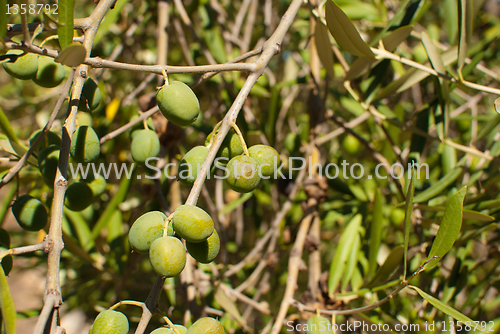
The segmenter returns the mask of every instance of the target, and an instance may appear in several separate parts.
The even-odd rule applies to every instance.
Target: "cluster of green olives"
[[[53,58],[38,55],[31,53],[25,53],[21,50],[10,50],[5,54],[9,58],[9,61],[3,63],[3,67],[8,74],[15,78],[23,80],[33,80],[33,82],[42,87],[49,88],[56,87],[64,80],[65,74],[64,66],[55,62]]]
[[[169,220],[161,211],[153,211],[145,213],[136,220],[131,227],[128,236],[129,242],[133,250],[142,253],[148,253],[151,264],[157,274],[167,277],[177,276],[184,269],[186,261],[186,251],[180,239],[174,237],[174,232],[180,237],[186,240],[186,246],[190,254],[199,262],[208,263],[214,260],[220,249],[220,239],[214,228],[214,224],[209,214],[197,206],[187,205],[180,205]]]
[[[102,175],[91,175],[84,179],[83,179],[69,185],[66,191],[65,196],[65,206],[69,209],[73,211],[81,211],[85,209],[90,206],[93,202],[95,198],[101,195],[105,192],[107,183],[105,179]]]
[[[225,138],[217,154],[212,172],[217,168],[226,170],[225,179],[227,184],[232,190],[243,193],[251,192],[257,187],[260,182],[261,178],[268,178],[273,175],[280,160],[278,152],[270,146],[258,144],[248,148],[248,155],[244,153],[243,145],[239,137],[236,133],[232,133]],[[196,179],[200,168],[207,156],[209,149],[207,146],[196,146],[187,152],[180,162],[178,175],[181,182],[187,185],[192,185]],[[214,135],[213,131],[207,138],[206,145],[210,145]]]
[[[127,334],[129,330],[129,322],[126,316],[121,312],[113,310],[106,310],[99,313],[89,331],[89,334]],[[154,330],[149,334],[174,334],[177,332],[180,334],[224,334],[225,332],[221,323],[215,319],[210,317],[205,317],[199,319],[189,327],[189,329],[181,325],[175,324],[174,326],[176,331],[169,327],[164,326]]]

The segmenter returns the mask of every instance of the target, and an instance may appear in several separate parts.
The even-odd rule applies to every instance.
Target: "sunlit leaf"
[[[450,185],[462,174],[462,168],[457,167],[451,171],[436,182],[431,186],[422,192],[415,196],[414,203],[421,203],[426,201],[439,195]]]
[[[3,111],[0,106],[0,128],[9,139],[10,141],[15,143],[19,143],[17,136],[14,131],[11,125],[9,120]]]
[[[333,68],[333,52],[330,41],[328,35],[328,31],[326,27],[322,22],[318,20],[315,27],[315,42],[318,55],[320,59],[330,78],[334,78],[335,74]]]
[[[379,188],[375,194],[373,216],[370,226],[369,251],[368,255],[369,261],[369,271],[368,278],[372,278],[378,266],[377,261],[377,257],[381,241],[381,234],[383,225],[382,202],[382,195]]]
[[[337,6],[333,0],[328,0],[325,7],[326,13],[326,19],[328,28],[340,47],[349,52],[355,55],[360,56],[375,57],[369,46],[364,42],[359,33],[353,24],[343,11]]]
[[[66,49],[59,53],[59,54],[55,59],[55,61],[64,65],[71,67],[75,67],[81,64],[85,61],[86,54],[86,50],[84,46],[78,43],[74,43],[66,48]]]
[[[463,188],[450,198],[446,204],[446,209],[437,234],[433,242],[428,258],[429,259],[437,256],[440,259],[434,259],[426,264],[425,268],[433,268],[445,254],[451,249],[457,238],[460,232],[462,221],[463,202],[466,194],[467,187],[464,186]]]
[[[57,28],[59,39],[59,43],[63,51],[72,43],[74,34],[74,0],[58,0],[58,28]]]
[[[13,299],[11,295],[9,287],[3,268],[0,267],[0,307],[2,316],[5,326],[5,334],[16,334],[16,311]]]

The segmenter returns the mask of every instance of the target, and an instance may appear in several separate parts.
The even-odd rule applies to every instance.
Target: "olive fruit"
[[[44,137],[37,146],[36,149],[37,152],[51,145],[55,145],[60,148],[61,143],[61,139],[59,135],[54,132],[50,131],[48,131],[45,135]],[[35,141],[41,133],[42,131],[41,129],[36,131],[30,136],[29,141],[30,146],[34,146],[33,145]]]
[[[5,54],[10,55],[23,55],[14,58],[16,58],[14,61],[4,62],[3,67],[8,74],[15,78],[23,80],[28,80],[34,78],[37,73],[38,67],[38,55],[31,53],[24,54],[24,51],[20,50],[10,50]]]
[[[84,111],[86,112],[95,110],[101,102],[101,92],[98,86],[95,81],[90,78],[88,78],[84,84],[81,95],[78,108],[80,111]]]
[[[91,114],[82,111],[78,111],[76,116],[77,126],[87,126],[92,127],[93,125],[93,119],[91,115]]]
[[[151,332],[150,334],[177,334],[171,328],[165,327],[160,327]],[[187,332],[187,328],[181,325],[176,325],[178,324],[174,325],[176,329],[179,334],[184,334]]]
[[[10,271],[12,270],[13,264],[13,260],[11,255],[7,255],[0,260],[1,267],[3,268],[5,275],[9,275]],[[0,252],[2,251],[6,251],[9,249],[0,245]]]
[[[55,62],[53,58],[47,57],[40,57],[38,64],[38,70],[35,77],[33,77],[33,82],[42,87],[49,88],[55,87],[59,85],[63,80],[65,76],[65,71],[64,66],[60,64]]]
[[[164,236],[157,239],[152,242],[149,251],[149,258],[154,271],[159,275],[166,277],[171,277],[176,276],[181,273],[185,266],[186,262],[186,254],[184,246],[178,238],[171,236]]]
[[[136,251],[142,253],[146,253],[148,252],[153,241],[163,236],[163,230],[167,217],[163,212],[157,211],[152,211],[144,214],[137,218],[130,229],[128,237],[131,247]],[[172,236],[173,234],[172,224],[168,225],[167,235]]]
[[[179,236],[187,241],[194,243],[198,243],[206,240],[214,231],[214,224],[212,219],[209,214],[199,207],[191,205],[181,205],[174,212],[172,221],[174,230]]]
[[[322,316],[314,316],[310,318],[309,318],[307,322],[307,327],[306,333],[309,334],[321,334],[326,333],[329,331],[327,330],[331,328],[331,321],[326,318]]]
[[[53,188],[54,181],[56,174],[58,166],[60,150],[59,152],[59,146],[54,145],[50,145],[39,152],[38,159],[38,166],[45,183]]]
[[[361,144],[359,140],[354,136],[350,134],[346,136],[345,136],[342,142],[342,146],[347,153],[351,155],[354,155],[358,153],[360,149]]]
[[[88,163],[93,162],[99,158],[100,152],[100,144],[98,136],[92,128],[88,126],[79,126],[75,131],[72,136],[70,151],[71,155],[76,162],[81,163]]]
[[[105,310],[98,314],[92,326],[91,333],[94,334],[127,334],[129,330],[129,323],[127,317],[121,312],[113,310]]]
[[[195,122],[199,115],[200,109],[198,98],[188,85],[179,81],[172,81],[159,89],[156,94],[156,101],[159,108],[163,115],[171,122],[179,126],[187,126]]]
[[[129,132],[129,138],[132,139],[133,139],[135,133],[139,130],[143,130],[145,129],[143,120],[130,128],[128,134]],[[149,117],[146,121],[147,128],[154,131],[155,129],[155,127],[153,121],[151,117]],[[133,115],[135,116],[131,117],[130,121],[132,121],[138,118],[140,116],[138,115]]]
[[[404,221],[405,217],[405,210],[404,210],[400,208],[395,208],[390,212],[389,219],[392,224],[396,226],[398,226]]]
[[[13,203],[12,208],[12,212],[18,223],[22,228],[28,231],[37,231],[45,227],[47,220],[47,211],[45,207],[41,201],[29,195],[22,195]]]
[[[241,155],[231,159],[226,166],[227,170],[227,176],[225,180],[229,187],[233,190],[241,193],[245,193],[253,191],[258,185],[261,178],[259,174],[259,167],[257,162],[251,157],[245,155]]]
[[[198,172],[202,165],[209,151],[208,147],[202,146],[196,146],[189,150],[185,155],[180,162],[179,167],[178,175],[181,182],[187,185],[192,185],[195,181],[198,175]]]
[[[134,133],[131,145],[131,154],[134,161],[143,165],[149,157],[155,157],[159,154],[160,150],[160,143],[157,135],[155,131],[149,130],[143,129],[145,130],[139,130]]]
[[[224,334],[225,332],[223,327],[221,323],[215,319],[210,317],[201,318],[191,325],[186,334]]]
[[[213,261],[217,256],[219,252],[220,248],[220,239],[218,234],[215,229],[211,236],[206,240],[199,243],[192,243],[187,241],[186,244],[187,249],[191,256],[199,262],[204,263],[209,263]]]
[[[80,182],[73,183],[69,185],[66,191],[65,198],[65,206],[69,209],[73,211],[81,211],[91,205],[93,201],[93,193],[91,188],[87,182],[79,181]]]
[[[234,131],[225,137],[218,151],[217,157],[227,158],[226,163],[230,159],[234,157],[243,153],[243,148],[239,137]],[[207,137],[205,143],[208,145],[212,139],[215,134],[212,131]],[[220,159],[223,161],[225,159]]]
[[[107,183],[105,179],[102,175],[96,175],[98,176],[93,175],[84,180],[88,185],[92,191],[93,192],[93,196],[95,197],[99,196],[105,192]]]
[[[291,153],[297,152],[300,148],[301,144],[301,139],[299,135],[294,133],[288,133],[285,137],[284,141],[284,145],[287,150]]]
[[[280,159],[279,154],[273,147],[265,145],[253,145],[248,150],[249,156],[252,158],[258,163],[259,167],[260,177],[265,176],[269,177],[273,175],[279,163]]]

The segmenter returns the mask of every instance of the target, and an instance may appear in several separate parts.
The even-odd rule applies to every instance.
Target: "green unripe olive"
[[[1,266],[3,269],[6,276],[9,275],[10,271],[12,270],[13,264],[13,260],[11,255],[10,255],[3,257],[0,261]],[[1,246],[0,248],[0,252],[8,250],[8,248]]]
[[[211,236],[214,231],[214,224],[212,219],[209,214],[199,207],[191,205],[181,205],[174,212],[172,221],[174,230],[179,236],[187,241],[194,243],[198,243],[207,240],[209,236]]]
[[[66,191],[65,198],[65,206],[69,209],[73,211],[81,211],[88,207],[88,206],[92,204],[94,195],[88,183],[81,181],[77,182],[69,185]]]
[[[394,225],[398,226],[404,221],[405,217],[405,210],[404,210],[400,208],[396,208],[392,210],[389,217],[390,222]]]
[[[178,171],[179,179],[182,183],[188,185],[192,185],[195,181],[198,175],[198,172],[202,165],[209,151],[208,147],[202,146],[196,146],[189,150],[185,155],[180,162]]]
[[[284,141],[284,145],[287,150],[291,153],[297,152],[300,148],[301,144],[301,139],[299,135],[294,133],[288,133],[285,137]]]
[[[160,143],[157,135],[155,131],[149,130],[143,129],[145,130],[139,130],[134,133],[131,145],[131,154],[134,161],[140,164],[144,164],[149,157],[155,157],[159,154],[160,150]]]
[[[354,136],[349,134],[350,135],[345,136],[342,142],[342,146],[347,153],[351,155],[354,155],[358,153],[360,149],[361,144],[359,140]]]
[[[221,145],[217,154],[217,157],[227,158],[226,163],[230,159],[243,153],[243,148],[239,136],[234,132],[227,134]],[[206,143],[210,141],[214,134],[212,132],[207,136]],[[223,161],[225,160],[220,160]]]
[[[55,62],[53,58],[47,57],[40,57],[38,64],[38,70],[35,77],[33,78],[33,82],[42,87],[49,88],[56,87],[64,80],[65,74],[64,66],[60,64]]]
[[[39,152],[38,159],[38,166],[45,183],[51,187],[53,187],[55,177],[58,165],[59,156],[60,152],[59,150],[59,146],[54,145],[50,145]]]
[[[326,318],[322,316],[314,316],[310,318],[309,318],[307,322],[307,327],[306,333],[309,334],[322,334],[327,333],[327,329],[332,327],[331,326],[331,321]]]
[[[231,189],[238,192],[243,193],[250,192],[257,188],[261,178],[259,175],[259,166],[255,159],[251,157],[244,155],[239,156],[235,157],[229,161],[226,167],[227,169],[227,175],[226,182]]]
[[[113,310],[105,310],[100,313],[96,318],[92,326],[91,334],[127,334],[129,330],[129,323],[127,317],[121,312]]]
[[[468,132],[471,126],[471,120],[467,119],[460,119],[456,121],[456,126],[459,132],[463,133]]]
[[[88,163],[93,162],[99,158],[100,152],[100,144],[99,139],[92,127],[86,126],[78,126],[72,136],[70,151],[71,155],[76,162],[81,163]]]
[[[95,81],[90,78],[88,78],[84,84],[81,95],[78,109],[85,112],[92,111],[98,107],[101,102],[101,93],[99,88]]]
[[[179,126],[187,126],[195,122],[199,115],[200,109],[198,98],[188,85],[179,81],[173,81],[169,84],[164,86],[159,89],[156,95],[156,100],[159,108],[163,115],[171,122]]]
[[[150,334],[177,334],[171,328],[165,327],[160,327],[162,328],[158,328],[151,332]],[[184,334],[187,332],[187,328],[181,325],[176,325],[178,324],[174,325],[176,329],[179,334]]]
[[[186,334],[224,334],[225,332],[223,327],[221,323],[215,319],[210,317],[204,317],[197,320],[194,324],[190,326]]]
[[[166,277],[171,277],[179,275],[185,267],[186,261],[186,254],[184,246],[178,238],[170,236],[164,236],[153,241],[149,250],[149,258],[154,271],[159,275]]]
[[[92,127],[93,125],[93,119],[91,115],[91,114],[81,111],[79,111],[76,116],[77,126],[87,126]]]
[[[186,244],[187,249],[191,256],[199,262],[202,263],[209,263],[213,261],[217,256],[219,252],[220,248],[220,239],[218,234],[215,229],[211,236],[206,240],[199,243],[192,243],[187,241]]]
[[[0,246],[3,247],[10,248],[10,236],[8,232],[5,229],[1,228],[0,229]]]
[[[139,130],[143,130],[145,129],[143,120],[133,126],[129,131],[129,138],[132,139],[133,139],[135,133]],[[146,121],[147,128],[154,131],[155,129],[154,123],[151,117],[149,117]],[[140,116],[138,115],[133,115],[135,116],[131,117],[130,121],[132,121],[138,118]]]
[[[31,53],[24,54],[22,57],[17,55],[21,55],[25,52],[21,50],[10,50],[5,54],[14,56],[15,60],[9,62],[5,62],[2,64],[6,72],[15,78],[23,80],[28,80],[34,78],[37,73],[38,67],[38,55]]]
[[[147,253],[149,250],[152,242],[157,239],[162,237],[165,223],[167,217],[163,212],[157,211],[152,211],[144,214],[136,219],[129,231],[128,239],[131,246],[135,251],[142,253]],[[172,224],[168,225],[167,235],[172,236],[173,234]]]
[[[102,175],[96,175],[98,176],[93,175],[84,180],[88,185],[92,191],[94,197],[95,197],[99,196],[105,192],[107,183],[105,179]]]
[[[18,223],[24,230],[31,231],[37,231],[45,227],[47,220],[47,211],[45,207],[41,201],[29,195],[22,195],[13,203],[12,208],[12,212]]]
[[[249,155],[252,158],[258,163],[260,171],[260,175],[268,177],[272,176],[279,164],[280,160],[279,154],[273,147],[261,144],[252,146],[248,149]]]
[[[48,131],[45,135],[44,137],[37,146],[36,149],[37,152],[51,145],[55,145],[60,148],[61,143],[61,139],[59,135],[51,131]],[[31,147],[40,134],[41,134],[42,130],[41,129],[36,131],[30,136],[29,141]]]

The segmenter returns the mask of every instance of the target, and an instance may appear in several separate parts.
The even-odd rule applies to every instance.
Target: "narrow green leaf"
[[[224,206],[220,212],[223,215],[228,213],[231,212],[251,198],[253,196],[253,192],[249,192],[242,195],[240,197]]]
[[[477,221],[486,222],[491,222],[495,221],[495,218],[489,215],[483,214],[483,213],[471,210],[463,210],[463,219],[473,220]],[[433,207],[421,204],[420,204],[416,207],[420,210],[425,210],[439,212],[444,212],[446,208],[442,207]]]
[[[74,0],[58,0],[58,25],[57,32],[58,30],[59,43],[63,51],[73,42],[74,30]]]
[[[333,0],[328,0],[325,7],[326,13],[326,19],[328,28],[340,47],[353,54],[359,56],[365,56],[374,58],[375,56],[366,42],[364,42],[356,28],[347,16],[337,5]]]
[[[85,261],[86,261],[96,267],[99,265],[89,256],[90,255],[86,252],[75,243],[73,238],[67,234],[63,232],[63,234],[64,250],[65,250]]]
[[[381,235],[383,223],[382,204],[382,195],[380,189],[377,189],[375,196],[374,203],[373,218],[370,227],[369,250],[369,268],[368,279],[370,279],[375,273],[378,266],[377,262],[377,258],[380,246],[381,240]]]
[[[7,185],[8,190],[3,194],[3,198],[0,205],[0,227],[6,215],[9,210],[10,206],[15,195],[17,190],[16,184],[13,181],[8,187]]]
[[[8,18],[6,9],[7,7],[7,0],[0,0],[0,22],[2,22],[2,24],[0,24],[0,40],[5,43],[5,38],[7,30],[7,26]]]
[[[239,323],[246,324],[245,320],[244,320],[239,311],[235,303],[229,298],[225,292],[222,287],[217,287],[214,294],[214,298],[219,305],[228,313],[236,319]]]
[[[410,182],[406,196],[405,213],[405,223],[404,246],[404,270],[403,279],[406,279],[408,258],[407,254],[408,250],[410,233],[411,223],[411,216],[413,209],[414,196],[415,188],[415,171],[412,165],[411,174],[411,178]]]
[[[478,134],[476,140],[476,142],[481,140],[485,138],[487,135],[491,134],[491,132],[499,123],[500,125],[500,115],[496,115],[488,122],[487,122]],[[496,107],[496,100],[495,102],[495,109]]]
[[[393,31],[382,39],[384,47],[387,51],[392,52],[405,40],[409,37],[413,29],[413,26],[407,25],[408,26],[403,26]]]
[[[467,187],[465,186],[449,199],[446,205],[446,209],[437,234],[434,240],[429,254],[428,259],[437,256],[440,258],[432,260],[426,264],[425,268],[433,268],[447,252],[451,249],[457,238],[460,232],[462,221],[463,202],[466,194]]]
[[[443,8],[445,13],[444,18],[446,26],[446,30],[448,41],[451,45],[454,45],[457,37],[459,23],[458,20],[459,15],[457,1],[455,0],[443,0]]]
[[[94,245],[94,241],[91,236],[91,231],[88,224],[79,212],[72,211],[64,207],[64,213],[72,224],[73,227],[76,233],[76,236],[82,248],[86,251],[90,250]]]
[[[460,35],[458,53],[458,72],[459,76],[463,81],[463,76],[462,71],[464,67],[469,45],[471,40],[473,24],[473,15],[474,11],[473,6],[473,0],[459,0],[459,15]]]
[[[443,149],[443,153],[441,155],[441,164],[443,169],[443,173],[446,174],[453,170],[455,168],[457,161],[457,156],[456,151],[454,147],[448,145],[444,145]]]
[[[19,144],[18,138],[17,137],[11,125],[9,120],[3,111],[0,106],[0,127],[1,129],[9,139],[12,142]]]
[[[372,288],[377,286],[388,280],[395,270],[400,266],[402,261],[404,257],[405,250],[403,245],[399,245],[393,249],[386,259],[384,263],[377,271],[375,275],[371,281],[365,286],[368,288]]]
[[[126,4],[129,3],[129,0],[117,0],[113,8],[107,12],[104,18],[99,27],[94,40],[94,46],[100,43],[101,39],[105,37],[109,32],[112,26],[120,19],[120,15],[123,13],[123,9]]]
[[[500,114],[500,97],[498,98],[496,98],[494,102],[494,108],[496,112]]]
[[[107,239],[108,243],[110,243],[117,238],[123,235],[122,228],[123,221],[122,212],[118,209],[116,209],[113,213],[107,226]]]
[[[426,33],[427,32],[422,32],[421,36],[422,44],[423,44],[427,54],[432,66],[438,73],[442,74],[446,74],[446,70],[442,61],[439,52],[430,38]]]
[[[464,315],[458,311],[432,296],[423,291],[415,286],[409,285],[409,287],[413,289],[423,298],[432,305],[441,311],[449,316],[453,317],[455,319],[464,323],[468,322],[474,325],[474,321],[468,317]],[[482,328],[482,332],[486,330],[485,328]]]
[[[70,67],[75,67],[81,64],[85,61],[86,54],[86,50],[84,46],[79,43],[72,43],[71,45],[67,46],[68,47],[58,54],[54,61]]]
[[[319,20],[317,20],[315,28],[315,41],[317,52],[323,66],[326,70],[331,79],[335,76],[333,68],[333,52],[328,34],[328,31],[325,25]]]
[[[340,239],[336,249],[334,257],[330,266],[328,284],[328,293],[332,296],[336,290],[342,276],[344,272],[344,268],[349,255],[352,249],[353,243],[354,245],[354,240],[362,221],[362,214],[358,214],[352,218],[345,229]]]
[[[0,266],[0,307],[3,320],[5,324],[5,334],[16,334],[16,311],[13,299],[11,295],[6,277],[4,271]]]
[[[462,169],[459,167],[457,167],[444,176],[438,181],[433,184],[433,185],[422,192],[415,196],[414,201],[416,203],[421,203],[427,201],[432,198],[438,196],[462,174]]]
[[[340,290],[344,292],[350,282],[358,263],[358,255],[360,250],[361,240],[359,233],[355,235],[355,236],[351,251],[347,260],[345,270],[341,280],[341,286]]]
[[[126,197],[133,177],[129,178],[125,178],[122,180],[116,193],[108,204],[106,208],[102,214],[92,230],[92,240],[95,240],[98,236],[101,230],[109,223],[112,216],[114,212],[118,205],[124,201]],[[135,171],[135,164],[134,166],[134,173]]]

